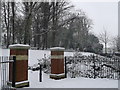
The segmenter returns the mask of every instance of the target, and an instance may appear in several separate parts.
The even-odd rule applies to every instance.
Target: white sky
[[[82,9],[85,13],[86,11],[86,14],[89,18],[93,20],[94,26],[93,24],[93,29],[90,31],[97,35],[100,35],[98,34],[104,31],[103,27],[105,28],[111,37],[114,37],[118,35],[118,0],[71,0],[72,4],[75,5],[75,9]]]

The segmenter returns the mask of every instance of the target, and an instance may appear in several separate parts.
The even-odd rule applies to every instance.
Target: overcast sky
[[[117,36],[118,34],[118,0],[104,0],[104,3],[103,0],[89,0],[89,3],[88,0],[71,0],[71,3],[76,7],[73,9],[82,9],[85,13],[86,11],[86,14],[89,18],[93,20],[94,26],[93,24],[93,29],[90,31],[97,35],[100,35],[98,34],[104,31],[103,27],[105,28],[111,37]],[[93,2],[96,1],[98,2]]]

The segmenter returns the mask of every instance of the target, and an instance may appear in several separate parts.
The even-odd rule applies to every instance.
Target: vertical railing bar
[[[6,81],[7,87],[8,90],[9,90],[8,81],[8,62],[6,65],[6,79],[7,83]],[[8,56],[7,59],[8,61]]]
[[[4,82],[5,80],[5,90],[6,88],[6,62],[4,65],[4,70],[5,76],[4,80],[5,78]],[[4,59],[5,63],[6,61],[6,56]]]
[[[1,78],[0,76],[1,80],[1,85],[0,90],[2,87],[2,64],[0,64],[1,72]],[[2,57],[1,55],[0,60],[2,63]]]
[[[6,70],[7,68],[6,67],[7,63],[5,63],[5,84],[7,89],[7,74]],[[7,61],[7,57],[6,56],[5,61]]]
[[[114,75],[114,80],[115,78],[116,68],[114,71],[113,77]],[[115,60],[114,63],[115,66],[116,62],[115,64],[116,60],[117,59],[114,59]]]
[[[7,77],[8,73],[8,67],[7,69],[8,63],[6,63],[6,81],[8,81]],[[7,85],[7,89],[9,90],[9,86]],[[8,61],[8,56],[7,59]],[[7,84],[7,82],[5,83]]]
[[[4,84],[5,86],[4,81],[4,64],[3,65],[3,90],[4,88]],[[3,62],[4,62],[4,58],[3,57]]]
[[[110,68],[111,78],[112,80],[112,68]],[[113,61],[114,57],[111,62],[111,65],[113,65]]]
[[[5,89],[6,87],[6,62],[4,65],[4,69],[5,77]],[[6,56],[4,59],[5,63],[6,61]]]
[[[1,68],[0,66],[1,70],[1,90],[2,88],[2,64],[0,64]],[[2,57],[1,55],[0,60],[2,63]]]
[[[2,83],[1,81],[2,86],[1,86],[3,90],[4,90],[3,85],[3,81],[4,83],[3,79],[4,81],[3,74],[3,63],[2,65]],[[2,63],[3,61],[3,55],[2,57]]]
[[[4,66],[4,88],[6,88],[5,78],[6,78],[5,68],[5,64],[3,64]],[[6,58],[4,56],[4,62]]]
[[[2,86],[1,86],[3,89],[3,78],[4,80],[3,75],[3,63],[2,65],[2,84],[1,82]],[[2,63],[3,61],[3,55],[2,57]]]

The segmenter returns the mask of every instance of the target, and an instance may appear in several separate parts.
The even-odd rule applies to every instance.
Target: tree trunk
[[[53,9],[52,20],[53,24],[52,29],[53,30],[52,35],[52,47],[56,46],[55,42],[56,36],[56,31],[58,18],[57,12],[58,10],[58,2],[54,3],[56,2],[51,3],[53,4]]]
[[[15,16],[15,12],[14,8],[15,4],[14,2],[11,2],[12,10],[12,31],[13,37],[12,41],[13,39],[12,44],[16,43],[15,42],[15,31],[14,24]]]
[[[50,3],[47,2],[43,3],[43,7],[42,5],[43,9],[42,7],[43,18],[42,23],[43,23],[42,27],[43,29],[43,33],[45,33],[41,36],[43,37],[42,43],[43,41],[43,45],[42,49],[47,49],[47,33],[49,20],[50,10],[49,4]]]
[[[105,41],[105,54],[107,54],[107,43]]]
[[[9,31],[9,18],[10,14],[10,10],[9,6],[10,8],[9,3],[8,1],[7,5],[8,7],[6,9],[6,5],[4,1],[3,5],[4,9],[4,20],[7,32],[7,40],[6,44],[5,42],[7,49],[10,44],[10,41],[9,34],[10,36]],[[7,14],[6,12],[7,9]]]

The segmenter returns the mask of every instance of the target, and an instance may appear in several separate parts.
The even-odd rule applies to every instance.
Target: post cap
[[[29,49],[31,47],[29,45],[19,44],[12,44],[14,45],[9,45],[9,48],[12,49]]]
[[[64,51],[66,49],[62,47],[54,47],[49,49],[52,51]]]

